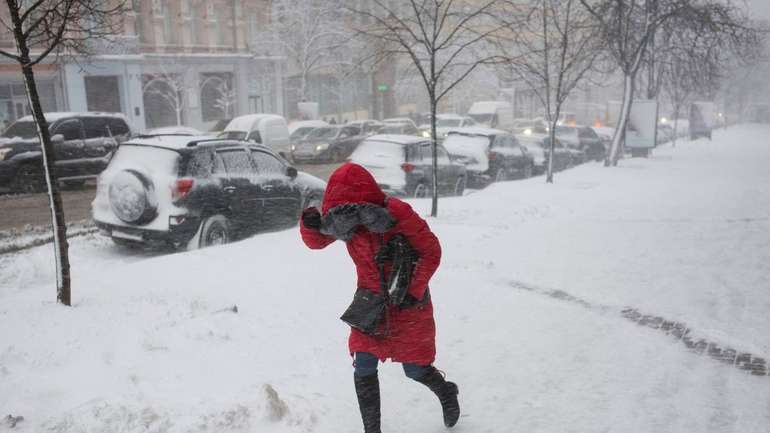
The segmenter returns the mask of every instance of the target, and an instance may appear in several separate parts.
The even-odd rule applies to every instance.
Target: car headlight
[[[1,161],[5,160],[6,156],[12,151],[12,148],[1,148],[0,151],[0,161]]]
[[[291,151],[296,151],[296,145],[291,145]]]
[[[324,150],[328,149],[329,145],[329,143],[321,143],[323,144],[318,144],[315,149],[319,152]]]
[[[428,131],[424,131],[423,130],[422,135],[425,138],[429,138],[431,137],[431,133]]]
[[[523,131],[524,136],[525,135],[532,135],[532,130],[528,128]]]

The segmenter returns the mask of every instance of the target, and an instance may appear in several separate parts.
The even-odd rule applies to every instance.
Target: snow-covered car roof
[[[230,123],[225,127],[224,131],[252,131],[256,129],[261,121],[268,119],[283,119],[282,116],[271,114],[251,114],[237,117],[230,121]]]
[[[414,122],[412,119],[404,117],[398,117],[396,118],[391,118],[385,119],[381,122],[388,124],[399,124],[403,123],[414,124]]]
[[[445,113],[443,114],[437,114],[436,117],[437,120],[441,119],[448,120],[462,120],[467,118],[467,116],[460,115],[455,113]]]
[[[512,108],[512,106],[509,102],[501,101],[481,101],[477,102],[474,102],[469,109],[468,114],[483,114],[493,112],[502,107],[508,108]]]
[[[507,132],[502,130],[492,128],[478,127],[463,127],[459,128],[454,128],[447,134],[473,135],[486,136],[490,136],[503,134],[507,134]]]
[[[203,135],[203,132],[194,128],[190,127],[182,126],[170,126],[166,127],[163,127],[151,129],[146,132],[147,135],[186,135],[199,136]]]
[[[412,135],[388,134],[381,134],[379,135],[375,135],[367,138],[366,141],[378,141],[389,142],[391,143],[405,145],[422,142],[430,142],[426,138]]]
[[[76,117],[87,117],[91,116],[110,117],[125,119],[125,117],[122,113],[100,112],[48,112],[43,114],[47,122],[55,122],[62,119]],[[34,121],[33,115],[28,115],[16,120],[20,122]]]
[[[209,143],[218,143],[231,142],[235,145],[243,146],[243,142],[238,142],[233,140],[223,139],[219,139],[203,136],[179,135],[159,135],[157,136],[140,136],[124,143],[123,145],[134,145],[160,147],[172,150],[178,150],[190,147],[190,144],[194,142]]]
[[[322,127],[329,126],[329,123],[322,120],[308,120],[304,121],[297,121],[293,122],[288,126],[289,134],[291,134],[298,129],[308,127]]]

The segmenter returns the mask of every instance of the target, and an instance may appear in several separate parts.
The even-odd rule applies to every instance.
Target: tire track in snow
[[[599,304],[595,304],[561,290],[542,288],[519,281],[509,281],[509,286],[516,289],[538,294],[583,307],[588,310],[601,313],[618,313],[622,317],[639,325],[653,329],[672,337],[681,342],[690,351],[698,355],[706,355],[713,359],[747,372],[755,376],[762,377],[770,375],[766,357],[739,350],[699,337],[695,331],[684,323],[666,319],[660,316],[644,313],[633,307],[618,308]]]

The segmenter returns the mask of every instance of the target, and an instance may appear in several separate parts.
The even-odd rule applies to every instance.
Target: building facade
[[[262,112],[284,114],[282,82],[284,59],[263,50],[254,36],[269,24],[271,0],[134,0],[129,2],[124,18],[124,32],[112,41],[93,47],[97,54],[86,61],[57,63],[54,58],[35,70],[46,111],[104,111],[124,113],[136,131],[165,126],[184,125],[206,130],[217,123],[242,114]],[[0,64],[0,120],[11,121],[28,112],[20,70],[13,64]],[[13,40],[0,40],[1,44],[13,46]]]

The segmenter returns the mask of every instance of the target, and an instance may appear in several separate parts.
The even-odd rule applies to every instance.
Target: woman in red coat
[[[435,325],[428,283],[440,263],[441,249],[438,240],[425,221],[414,212],[409,205],[395,198],[389,198],[381,191],[371,174],[359,165],[348,163],[338,168],[330,177],[323,200],[322,213],[314,208],[308,208],[303,213],[300,225],[302,239],[310,249],[322,249],[338,239],[345,241],[349,253],[356,267],[359,289],[380,293],[380,272],[374,256],[396,234],[404,235],[419,257],[415,265],[404,302],[398,306],[389,306],[386,315],[387,332],[383,335],[368,335],[352,327],[349,339],[349,351],[355,360],[354,381],[366,433],[380,433],[380,398],[377,371],[378,361],[390,360],[402,363],[407,376],[425,385],[437,395],[442,406],[445,426],[454,426],[459,417],[458,389],[456,384],[444,380],[443,376],[432,364],[435,358]]]

